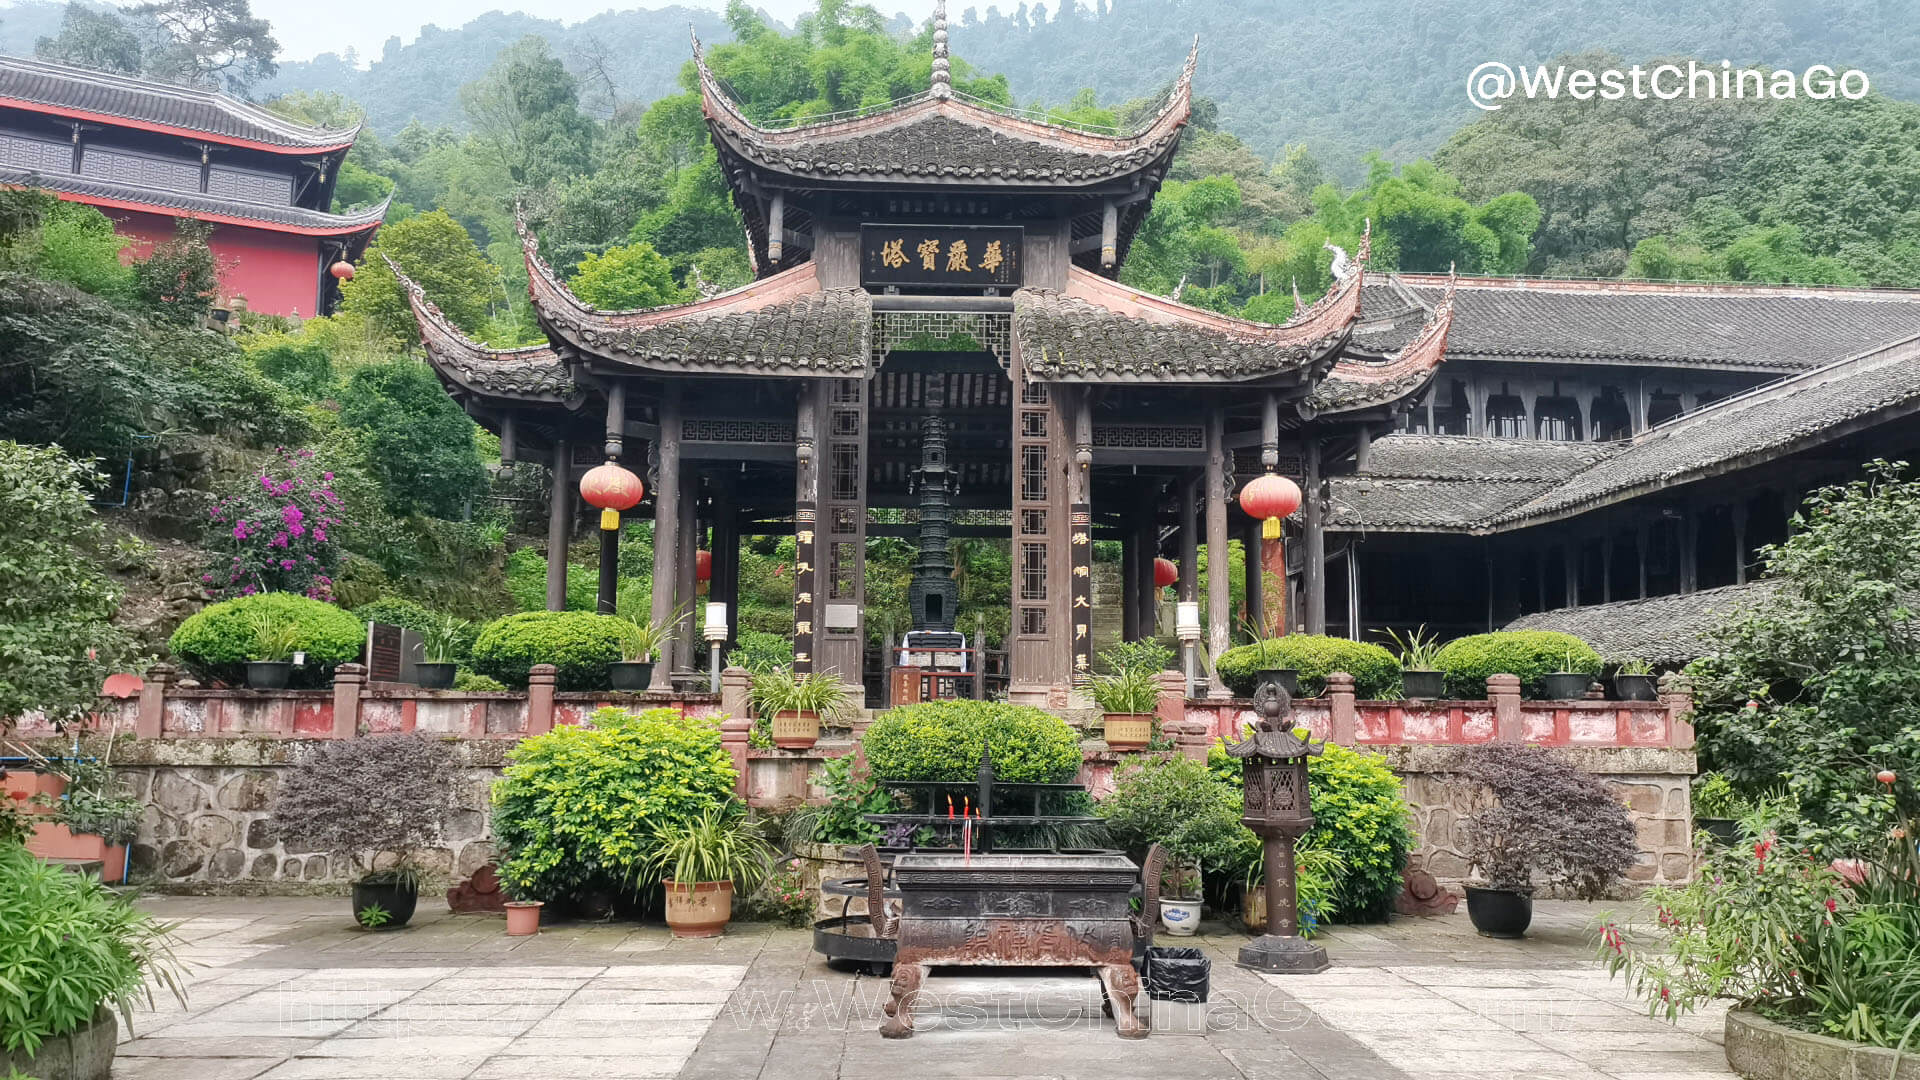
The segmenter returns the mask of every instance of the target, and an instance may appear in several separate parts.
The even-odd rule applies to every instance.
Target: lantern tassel
[[[1269,517],[1264,520],[1262,530],[1262,539],[1267,540],[1275,540],[1280,539],[1282,532],[1282,526],[1281,519],[1277,517]]]
[[[600,527],[605,531],[617,531],[620,527],[620,511],[611,508],[607,508],[602,511]]]

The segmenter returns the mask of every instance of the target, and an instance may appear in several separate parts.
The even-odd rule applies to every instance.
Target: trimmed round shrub
[[[608,687],[608,665],[622,660],[627,650],[635,644],[636,627],[616,616],[571,612],[527,612],[506,616],[487,624],[476,639],[470,658],[475,673],[489,676],[512,688],[526,688],[531,666],[544,663],[556,666],[556,688],[563,691],[595,690]]]
[[[169,640],[169,651],[203,680],[237,684],[245,678],[245,663],[254,656],[255,616],[264,610],[299,627],[293,650],[306,653],[306,667],[294,669],[295,685],[323,685],[336,665],[354,660],[361,654],[366,626],[354,614],[328,603],[292,593],[273,592],[243,597],[214,604],[183,621]]]
[[[1296,668],[1302,696],[1319,696],[1324,690],[1326,675],[1341,670],[1355,677],[1356,695],[1362,699],[1389,699],[1401,697],[1400,666],[1395,657],[1380,645],[1323,635],[1292,634],[1266,642],[1264,648],[1258,645],[1241,646],[1224,652],[1214,664],[1221,679],[1237,697],[1250,697],[1257,684],[1257,672],[1263,668]]]
[[[1063,720],[1037,708],[997,702],[943,701],[894,708],[880,715],[865,732],[864,747],[872,775],[884,781],[967,782],[976,778],[984,747],[990,749],[996,780],[1008,782],[1063,783],[1072,780],[1082,763],[1079,737]]]
[[[623,895],[631,890],[654,850],[656,830],[687,821],[733,796],[736,775],[716,722],[665,708],[634,713],[610,708],[597,711],[587,726],[560,726],[548,733],[523,740],[508,753],[508,765],[492,790],[494,839],[502,881],[513,898],[563,904],[588,894]]]
[[[1352,749],[1328,742],[1320,756],[1309,758],[1309,794],[1316,825],[1307,838],[1313,846],[1336,853],[1342,866],[1338,884],[1321,916],[1330,922],[1386,921],[1394,899],[1403,888],[1402,876],[1415,841],[1411,814],[1400,780],[1381,755]],[[1223,742],[1216,740],[1208,761],[1214,775],[1238,788],[1243,783],[1241,762],[1226,755]]]
[[[489,676],[482,675],[466,670],[458,670],[452,688],[457,691],[474,692],[503,692],[509,689],[505,684]]]
[[[1446,691],[1452,698],[1475,700],[1486,698],[1486,678],[1496,674],[1511,674],[1520,677],[1523,695],[1537,698],[1542,692],[1542,676],[1556,671],[1581,672],[1597,678],[1605,665],[1599,653],[1574,635],[1556,631],[1503,631],[1461,637],[1443,646],[1434,662],[1444,674]]]

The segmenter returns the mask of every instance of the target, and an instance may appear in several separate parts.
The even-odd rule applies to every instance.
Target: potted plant
[[[544,901],[517,899],[504,902],[507,923],[506,930],[507,936],[531,936],[538,933]]]
[[[1401,676],[1404,696],[1410,699],[1436,699],[1445,696],[1445,674],[1438,669],[1435,659],[1441,646],[1437,638],[1428,635],[1424,624],[1403,637],[1390,629],[1387,634],[1400,651]]]
[[[689,819],[660,826],[653,835],[654,848],[646,863],[650,876],[663,883],[666,897],[666,922],[677,937],[710,937],[723,933],[730,918],[735,886],[751,891],[770,870],[773,852],[736,801],[712,804]]]
[[[1110,749],[1118,751],[1136,751],[1146,748],[1151,742],[1160,690],[1159,672],[1140,668],[1123,668],[1111,674],[1093,676],[1090,693],[1103,713],[1104,739]]]
[[[170,947],[169,928],[90,875],[76,874],[31,855],[22,844],[28,816],[0,807],[0,927],[0,971],[7,972],[5,1023],[0,1026],[0,1075],[106,1080],[112,1067],[120,1017],[130,1022],[134,1005],[152,1006],[155,985],[171,991],[184,1008],[184,983]]]
[[[650,620],[622,617],[627,632],[621,648],[622,659],[609,665],[609,684],[614,690],[631,691],[645,691],[651,684],[655,656],[659,654],[687,615],[689,609],[682,607],[673,611],[664,622],[656,623]]]
[[[1250,621],[1242,620],[1242,627],[1249,635],[1251,643],[1247,648],[1253,652],[1253,665],[1256,673],[1254,687],[1270,682],[1277,683],[1291,698],[1298,695],[1299,669],[1284,666],[1285,660],[1279,645],[1279,639],[1270,639]]]
[[[456,676],[460,647],[467,636],[470,625],[467,621],[448,615],[436,615],[425,622],[421,631],[421,659],[415,665],[416,683],[424,689],[441,690],[452,688]]]
[[[259,690],[279,690],[288,687],[293,667],[292,660],[302,632],[299,623],[274,609],[261,608],[249,612],[248,622],[251,633],[251,646],[246,663],[246,681],[249,688]]]
[[[1691,805],[1696,827],[1710,835],[1719,846],[1731,846],[1739,841],[1737,819],[1741,814],[1742,806],[1729,778],[1722,773],[1716,771],[1703,774],[1695,778],[1691,786]]]
[[[1637,833],[1624,805],[1604,783],[1544,748],[1502,741],[1458,748],[1447,765],[1453,780],[1473,792],[1474,809],[1461,819],[1464,834],[1463,855],[1480,878],[1466,887],[1470,919],[1482,935],[1499,938],[1521,938],[1530,924],[1536,875],[1548,886],[1581,899],[1598,899],[1632,866],[1637,854]]]
[[[1200,866],[1190,861],[1170,859],[1161,877],[1161,896],[1159,900],[1159,917],[1163,929],[1171,936],[1192,936],[1197,933],[1204,907],[1202,888],[1203,881]]]
[[[1576,700],[1584,698],[1593,681],[1593,673],[1579,669],[1579,654],[1571,649],[1565,652],[1561,670],[1547,673],[1542,676],[1543,697],[1548,700]]]
[[[274,831],[289,852],[323,852],[354,861],[366,870],[352,885],[352,910],[356,923],[367,929],[393,930],[405,926],[414,914],[422,873],[416,853],[437,843],[453,810],[456,779],[452,750],[449,743],[413,733],[322,741],[284,775],[271,808]]]
[[[1651,663],[1635,658],[1626,658],[1616,662],[1613,683],[1616,698],[1623,701],[1658,701],[1657,683]]]
[[[1313,935],[1345,873],[1346,865],[1338,852],[1324,846],[1311,835],[1295,843],[1295,879],[1296,909],[1301,935],[1308,938]],[[1265,933],[1267,908],[1264,880],[1264,841],[1247,829],[1245,840],[1242,919],[1248,930],[1257,933]]]
[[[811,672],[800,676],[788,665],[753,675],[750,700],[756,714],[770,723],[773,746],[785,749],[806,749],[818,742],[823,720],[838,720],[852,708],[852,693],[835,671]]]
[[[1241,822],[1240,794],[1213,776],[1205,764],[1180,756],[1165,759],[1144,756],[1127,759],[1115,769],[1115,790],[1095,806],[1115,845],[1140,858],[1156,842],[1167,850],[1167,869],[1162,881],[1161,922],[1170,934],[1185,936],[1197,930],[1202,902],[1202,870],[1233,873],[1245,855],[1243,845],[1249,832]]]

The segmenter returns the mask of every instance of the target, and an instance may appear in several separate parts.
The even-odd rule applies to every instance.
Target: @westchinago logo
[[[1510,98],[1587,101],[1594,100],[1788,100],[1798,98],[1859,100],[1871,92],[1870,78],[1865,72],[1853,69],[1842,71],[1820,63],[1800,71],[1734,67],[1730,60],[1722,60],[1718,65],[1688,61],[1684,67],[1673,63],[1597,70],[1543,65],[1514,67],[1496,60],[1480,64],[1468,74],[1466,85],[1469,102],[1484,111],[1497,111]]]

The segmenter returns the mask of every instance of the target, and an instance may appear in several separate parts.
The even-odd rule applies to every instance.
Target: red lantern
[[[697,581],[706,582],[711,580],[712,574],[712,553],[707,550],[697,550],[695,554],[695,576]]]
[[[601,528],[609,531],[619,529],[619,511],[630,509],[641,501],[645,493],[644,485],[638,476],[625,468],[610,461],[594,468],[583,476],[580,483],[580,494],[588,504],[602,509]]]
[[[355,272],[355,267],[349,262],[343,259],[332,264],[330,268],[331,275],[342,282],[354,280]]]
[[[1169,559],[1162,557],[1155,559],[1154,570],[1154,579],[1156,588],[1165,588],[1176,584],[1179,579],[1179,571],[1176,563]]]
[[[1300,507],[1302,496],[1299,487],[1289,479],[1270,472],[1251,481],[1242,489],[1239,499],[1242,509],[1250,515],[1263,520],[1262,539],[1273,540],[1281,537],[1281,519],[1290,515]]]

